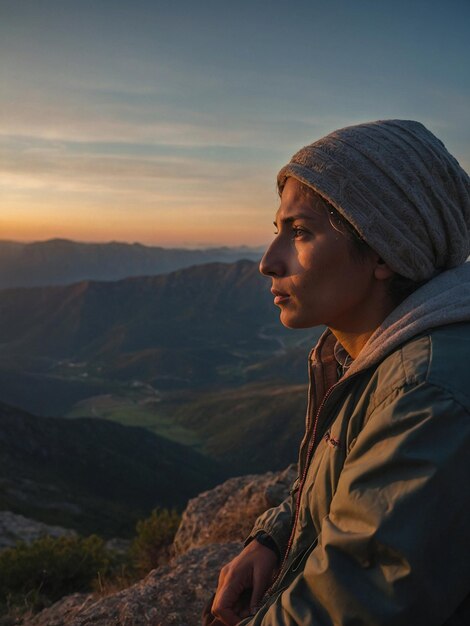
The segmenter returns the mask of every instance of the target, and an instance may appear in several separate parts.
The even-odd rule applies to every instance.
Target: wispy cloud
[[[264,3],[245,2],[229,5],[183,1],[178,3],[114,0],[112,11],[103,3],[64,3],[46,0],[40,3],[6,2],[0,27],[0,82],[3,87],[0,105],[0,177],[3,205],[1,218],[21,225],[23,234],[34,228],[70,236],[74,229],[104,233],[111,227],[126,237],[143,236],[152,231],[175,239],[180,231],[206,241],[228,241],[229,231],[241,241],[265,238],[265,224],[277,201],[274,186],[275,174],[296,149],[336,128],[361,121],[386,117],[405,117],[424,120],[444,141],[465,166],[470,163],[468,52],[468,2],[456,0],[454,12],[436,2],[406,3],[406,11],[368,0],[362,3],[301,1],[295,11],[284,12],[281,0],[270,3],[268,20]],[[396,0],[404,10],[406,0]],[[445,39],[446,47],[435,44]]]

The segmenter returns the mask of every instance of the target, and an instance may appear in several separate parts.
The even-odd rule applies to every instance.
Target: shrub
[[[55,538],[45,536],[29,544],[20,541],[14,548],[9,548],[0,552],[0,612],[15,615],[27,610],[37,611],[71,593],[97,590],[103,595],[127,586],[149,571],[167,560],[172,542],[181,518],[175,510],[154,509],[149,517],[138,522],[136,527],[137,535],[130,548],[130,554],[120,555],[106,548],[104,540],[94,534],[86,538],[76,536]]]
[[[106,574],[112,567],[113,555],[106,549],[104,541],[95,535],[84,538],[72,536],[56,538],[46,536],[31,543],[19,542],[16,547],[3,550],[0,554],[0,591],[3,607],[22,603],[27,608],[39,609],[70,593],[90,590],[94,579],[99,574]]]
[[[171,545],[180,522],[180,515],[174,510],[161,509],[157,508],[152,511],[151,516],[138,522],[136,527],[137,535],[131,547],[131,551],[135,565],[140,572],[146,573],[168,560]]]

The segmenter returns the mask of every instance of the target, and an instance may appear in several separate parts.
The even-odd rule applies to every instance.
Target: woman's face
[[[275,218],[276,235],[261,260],[260,271],[271,278],[275,305],[279,306],[281,323],[290,328],[304,328],[324,324],[333,330],[354,331],[361,322],[361,313],[370,301],[375,282],[374,271],[376,260],[374,253],[362,259],[355,258],[351,250],[351,244],[343,233],[337,231],[330,222],[324,201],[317,194],[307,193],[296,179],[289,177],[286,182],[282,194],[280,206]]]

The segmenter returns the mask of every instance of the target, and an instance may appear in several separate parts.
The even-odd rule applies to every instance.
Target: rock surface
[[[193,548],[215,543],[222,543],[232,540],[243,541],[249,533],[257,517],[266,510],[281,503],[287,496],[291,485],[296,477],[296,466],[292,465],[280,473],[269,472],[263,475],[248,475],[230,479],[213,489],[203,493],[189,501],[174,541],[175,554],[182,554]]]
[[[240,549],[238,542],[227,544],[216,544],[193,550],[175,559],[171,564],[157,568],[141,581],[125,590],[107,597],[96,599],[93,595],[77,594],[67,597],[32,618],[23,621],[24,626],[161,626],[186,626],[199,625],[203,608],[211,596],[211,591],[216,585],[218,571],[223,564],[235,556]]]
[[[23,541],[30,543],[44,535],[48,535],[53,537],[68,536],[72,536],[76,534],[73,530],[68,529],[58,526],[53,526],[42,523],[8,511],[0,511],[0,549],[12,547],[19,541]]]
[[[34,616],[23,618],[22,626],[199,626],[202,610],[210,598],[216,585],[220,568],[240,551],[241,543],[248,533],[257,516],[267,508],[280,503],[287,495],[291,484],[295,478],[295,466],[291,466],[280,474],[267,473],[261,476],[252,475],[231,479],[212,490],[201,494],[189,502],[175,540],[175,556],[169,564],[161,566],[149,573],[143,580],[124,590],[105,597],[98,597],[92,594],[76,594],[65,598]]]

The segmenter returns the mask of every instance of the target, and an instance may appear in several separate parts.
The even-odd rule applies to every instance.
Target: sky
[[[197,0],[0,0],[0,239],[31,241],[58,237],[86,241],[125,241],[168,246],[263,245],[273,236],[272,220],[278,204],[275,182],[277,172],[299,148],[342,126],[376,119],[401,118],[420,120],[441,139],[468,172],[470,168],[470,2],[466,0],[393,0],[301,0]]]

